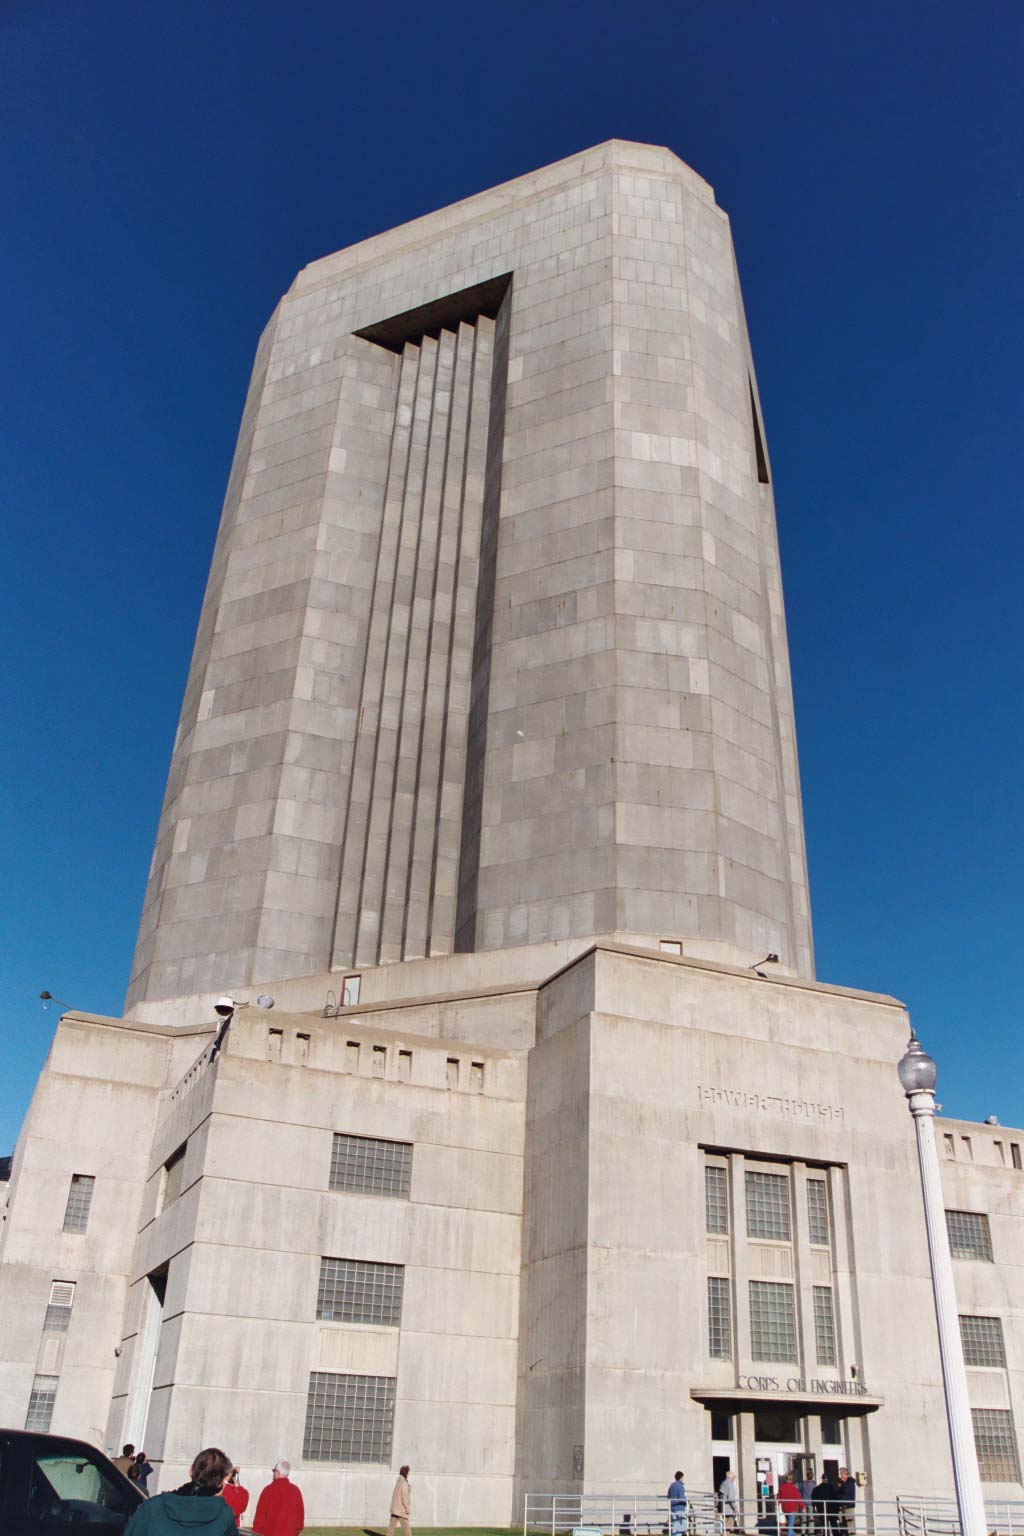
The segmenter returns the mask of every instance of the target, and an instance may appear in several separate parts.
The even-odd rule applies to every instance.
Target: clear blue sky
[[[739,3],[733,0],[445,5],[183,0],[170,7],[109,0],[9,0],[0,8],[3,345],[3,728],[0,1154],[11,1147],[56,1018],[36,1000],[44,987],[78,1008],[119,1013],[189,655],[255,342],[279,295],[310,259],[612,136],[666,143],[710,181],[733,222],[778,498],[820,978],[900,995],[941,1064],[940,1095],[950,1113],[1022,1123],[1021,488],[1024,11],[1017,0]]]

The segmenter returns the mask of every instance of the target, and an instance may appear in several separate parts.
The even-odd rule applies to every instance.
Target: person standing
[[[735,1532],[742,1530],[740,1515],[738,1490],[733,1470],[729,1467],[720,1485],[718,1491],[723,1522],[731,1522],[729,1528]]]
[[[249,1503],[249,1493],[240,1483],[240,1475],[238,1467],[233,1467],[222,1489],[222,1496],[235,1515],[236,1526],[240,1526],[241,1515],[245,1512]]]
[[[797,1515],[804,1507],[804,1500],[798,1488],[793,1480],[792,1473],[788,1472],[778,1490],[777,1499],[778,1506],[785,1515],[787,1524],[787,1536],[794,1536]]]
[[[126,1443],[123,1447],[121,1456],[113,1458],[113,1464],[123,1475],[128,1476],[135,1459],[135,1446],[131,1443]]]
[[[836,1496],[841,1524],[838,1519],[836,1523],[843,1536],[855,1536],[856,1482],[846,1467],[841,1467],[838,1491]]]
[[[391,1500],[388,1536],[394,1536],[396,1526],[400,1526],[404,1536],[411,1536],[411,1487],[409,1481],[410,1465],[403,1465],[400,1469]]]
[[[232,1464],[224,1452],[216,1448],[209,1448],[200,1452],[192,1463],[189,1482],[173,1492],[159,1493],[141,1503],[125,1529],[124,1536],[182,1536],[186,1528],[191,1536],[236,1536],[235,1516],[220,1494]]]
[[[142,1492],[148,1496],[148,1479],[153,1470],[144,1451],[139,1451],[135,1457],[127,1475],[138,1485]]]
[[[305,1521],[303,1498],[300,1491],[290,1480],[291,1465],[287,1460],[281,1459],[274,1465],[271,1483],[266,1486],[260,1494],[252,1524],[253,1531],[259,1536],[299,1536]]]
[[[677,1470],[674,1475],[674,1479],[667,1491],[667,1497],[669,1501],[671,1536],[682,1536],[684,1528],[687,1499],[684,1481],[684,1472]]]
[[[814,1528],[815,1536],[831,1536],[831,1522],[836,1492],[835,1487],[826,1474],[812,1491],[811,1506],[814,1516]]]

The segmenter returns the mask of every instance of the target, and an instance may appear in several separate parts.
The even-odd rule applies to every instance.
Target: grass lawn
[[[492,1528],[474,1527],[422,1527],[423,1531],[429,1529],[432,1536],[509,1536],[510,1531],[520,1531],[521,1526]],[[303,1531],[320,1536],[386,1536],[387,1524],[374,1528],[330,1526],[306,1526]]]

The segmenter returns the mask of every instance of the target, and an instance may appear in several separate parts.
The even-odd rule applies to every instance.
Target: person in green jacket
[[[190,1481],[175,1491],[157,1494],[139,1506],[126,1527],[124,1536],[238,1536],[234,1513],[221,1495],[221,1490],[233,1464],[223,1451],[209,1447],[198,1454],[190,1468]]]

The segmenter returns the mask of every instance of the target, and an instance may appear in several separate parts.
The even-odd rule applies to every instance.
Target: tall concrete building
[[[1,1264],[0,1418],[145,1445],[166,1487],[211,1439],[249,1470],[291,1457],[313,1520],[362,1523],[383,1513],[394,1466],[413,1463],[418,1522],[508,1523],[528,1492],[660,1489],[676,1465],[707,1489],[730,1461],[748,1495],[766,1466],[850,1464],[874,1499],[951,1487],[914,1137],[895,1072],[910,1026],[895,999],[815,981],[799,781],[770,469],[727,219],[706,183],[665,149],[613,141],[321,260],[302,271],[270,320],[257,354],[185,695],[123,1020],[65,1014],[14,1155]],[[1016,1434],[1024,1384],[1024,1132],[947,1122],[942,1129],[950,1220],[982,1471],[991,1495],[1022,1496]]]

